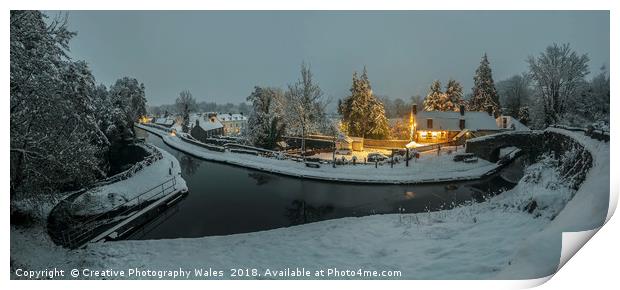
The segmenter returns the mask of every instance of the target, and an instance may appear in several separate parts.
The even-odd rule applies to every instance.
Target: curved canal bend
[[[202,160],[191,156],[167,146],[161,138],[136,127],[137,134],[147,141],[173,154],[180,162],[183,177],[186,181],[189,189],[188,196],[167,210],[160,216],[132,234],[128,239],[188,238],[251,232],[271,229],[336,218],[362,216],[374,214],[397,213],[402,209],[407,213],[425,212],[449,208],[471,201],[479,202],[490,196],[494,195],[513,187],[522,175],[523,162],[518,159],[495,175],[482,180],[435,184],[407,185],[372,185],[315,181],[294,178]]]

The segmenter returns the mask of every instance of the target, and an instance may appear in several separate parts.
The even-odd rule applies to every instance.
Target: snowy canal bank
[[[453,162],[450,154],[438,156],[432,155],[424,156],[415,162],[410,162],[410,166],[406,167],[404,163],[396,164],[391,168],[388,164],[376,168],[372,165],[346,166],[346,170],[339,166],[335,168],[325,164],[319,168],[309,168],[302,163],[289,160],[281,160],[245,154],[212,151],[184,141],[177,136],[173,136],[162,130],[136,123],[136,127],[160,136],[168,146],[199,158],[279,174],[310,179],[345,182],[387,184],[409,184],[432,183],[450,181],[474,180],[492,174],[501,167],[497,164],[483,160],[473,163]]]
[[[145,159],[135,164],[131,168],[97,184],[92,188],[71,194],[62,199],[51,212],[48,219],[48,231],[56,243],[72,248],[79,247],[87,243],[123,238],[123,235],[140,226],[156,215],[160,207],[164,206],[179,195],[186,193],[188,189],[185,181],[181,176],[181,170],[178,160],[169,153],[149,144],[139,144],[135,146],[149,152]]]

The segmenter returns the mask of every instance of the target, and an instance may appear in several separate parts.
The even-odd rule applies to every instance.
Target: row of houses
[[[241,114],[206,112],[204,113],[192,113],[189,117],[189,124],[188,124],[191,135],[199,140],[206,138],[217,136],[238,136],[243,134],[247,129],[247,124],[248,118],[242,114]],[[168,116],[170,117],[154,118],[153,123],[169,128],[180,131],[182,126],[182,121],[181,117],[175,116]]]
[[[486,135],[509,130],[522,131],[530,129],[512,116],[494,116],[491,108],[486,112],[466,111],[463,105],[459,111],[417,111],[417,105],[413,105],[411,112],[411,138],[417,143],[423,144],[448,142],[463,137],[467,138]],[[192,136],[200,141],[217,136],[228,136],[235,137],[244,134],[248,129],[248,118],[242,114],[206,112],[207,113],[191,113],[189,120],[189,131]],[[180,131],[182,121],[180,117],[154,118],[153,123]]]

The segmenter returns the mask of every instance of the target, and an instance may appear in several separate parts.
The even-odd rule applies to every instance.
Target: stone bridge
[[[504,132],[480,137],[467,140],[466,145],[466,152],[473,153],[480,158],[493,162],[497,162],[499,159],[500,149],[502,148],[514,146],[520,149],[525,153],[533,157],[538,155],[544,146],[544,134],[540,131],[507,131],[509,132]]]

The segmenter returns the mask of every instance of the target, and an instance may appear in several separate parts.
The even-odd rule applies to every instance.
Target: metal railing
[[[59,241],[64,245],[70,248],[76,248],[81,246],[97,235],[112,227],[123,219],[131,216],[131,213],[139,210],[147,206],[148,202],[176,191],[176,176],[175,176],[143,192],[131,199],[110,209],[103,213],[89,217],[84,220],[80,220],[78,224],[73,226],[69,229],[54,233],[50,232]],[[101,229],[106,226],[110,226],[103,229]]]

